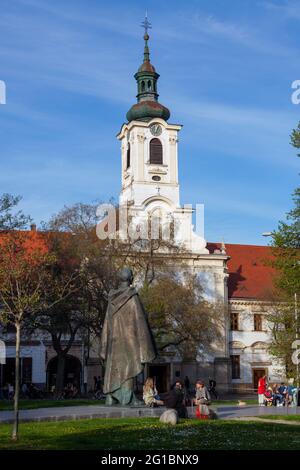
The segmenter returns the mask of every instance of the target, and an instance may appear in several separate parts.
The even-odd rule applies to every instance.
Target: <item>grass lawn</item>
[[[155,418],[125,418],[121,419],[98,419],[60,422],[24,423],[20,424],[20,441],[14,444],[10,439],[11,425],[1,425],[0,430],[0,449],[59,450],[92,450],[115,450],[119,449],[134,450],[183,450],[220,449],[224,450],[261,449],[300,449],[300,428],[294,426],[275,424],[228,421],[211,421],[183,420],[175,427],[162,424]]]
[[[83,399],[63,400],[46,399],[32,400],[20,400],[20,409],[35,409],[42,408],[59,407],[74,406],[97,405],[103,405],[105,401],[99,400],[87,399],[81,398]],[[238,404],[238,399],[234,400],[223,400],[213,401],[212,403],[214,407],[227,405],[230,406],[234,406]],[[13,401],[0,400],[0,411],[4,411],[13,410]],[[249,405],[257,404],[257,400],[251,399],[247,400],[243,400]]]
[[[59,407],[74,406],[97,405],[103,405],[104,401],[101,400],[83,399],[61,400],[47,399],[30,400],[29,399],[25,400],[20,400],[20,404],[19,409],[35,409],[42,408]],[[1,400],[0,403],[0,411],[13,410],[13,401]]]
[[[262,419],[282,420],[291,421],[299,421],[300,423],[300,414],[289,414],[285,415],[273,415],[257,416],[257,418]]]

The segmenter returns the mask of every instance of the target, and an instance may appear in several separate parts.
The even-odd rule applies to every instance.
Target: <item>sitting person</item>
[[[282,396],[282,400],[284,405],[287,404],[288,398],[288,391],[287,386],[283,383],[281,383],[280,387],[278,389],[279,394]]]
[[[30,383],[28,387],[28,396],[31,400],[32,399],[42,398],[42,395],[41,390],[32,383]]]
[[[77,389],[77,384],[75,383],[73,384],[72,385],[72,389],[71,398],[76,398],[79,392],[78,387]]]
[[[148,377],[145,382],[144,386],[143,387],[143,399],[145,403],[146,406],[162,406],[164,403],[160,398],[157,391],[155,385],[154,387],[154,382],[153,378],[149,377]]]
[[[74,387],[73,383],[69,382],[65,388],[64,389],[64,398],[66,399],[70,399],[74,397]]]
[[[273,389],[273,402],[274,406],[283,406],[284,402],[284,398],[282,394],[280,393],[279,389],[278,384],[274,384]]]
[[[210,404],[211,397],[209,392],[205,386],[204,382],[201,380],[197,380],[196,385],[196,389],[194,402],[196,406],[196,417],[200,419],[208,419],[210,416],[210,411],[208,407]]]
[[[169,392],[162,394],[162,396],[164,403],[167,408],[175,409],[177,411],[179,419],[180,418],[187,418],[188,416],[187,410],[184,404],[184,398],[183,385],[181,381],[177,380],[174,387]]]
[[[288,401],[288,405],[295,406],[297,406],[297,388],[295,384],[294,386],[294,380],[295,379],[291,378],[288,383],[287,390]]]
[[[200,380],[197,380],[196,385],[196,390],[194,403],[197,405],[202,404],[206,404],[206,405],[210,404],[211,399],[210,394],[208,390],[205,386],[204,382]]]

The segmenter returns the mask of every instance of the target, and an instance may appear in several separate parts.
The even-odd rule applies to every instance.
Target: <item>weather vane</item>
[[[151,29],[152,27],[150,21],[148,19],[147,10],[145,14],[145,18],[144,20],[141,24],[141,28],[142,26],[145,30],[145,35],[149,34],[148,33],[148,29]]]

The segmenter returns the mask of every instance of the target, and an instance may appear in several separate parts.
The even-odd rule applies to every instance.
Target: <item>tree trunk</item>
[[[65,364],[66,366],[66,355],[64,354],[59,354],[57,357],[57,367],[56,386],[56,394],[59,395],[63,392],[64,386]]]
[[[20,340],[21,326],[18,321],[15,326],[16,328],[16,349],[15,372],[15,381],[14,404],[14,421],[12,434],[12,438],[15,442],[18,438],[19,416],[19,402],[20,380]]]

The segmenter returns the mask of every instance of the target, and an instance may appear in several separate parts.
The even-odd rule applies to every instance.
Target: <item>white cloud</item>
[[[282,1],[280,4],[269,1],[265,1],[261,2],[261,5],[265,7],[266,9],[275,13],[279,15],[277,16],[282,19],[296,19],[294,20],[300,19],[300,6],[298,1],[292,1],[286,0],[288,1]]]

